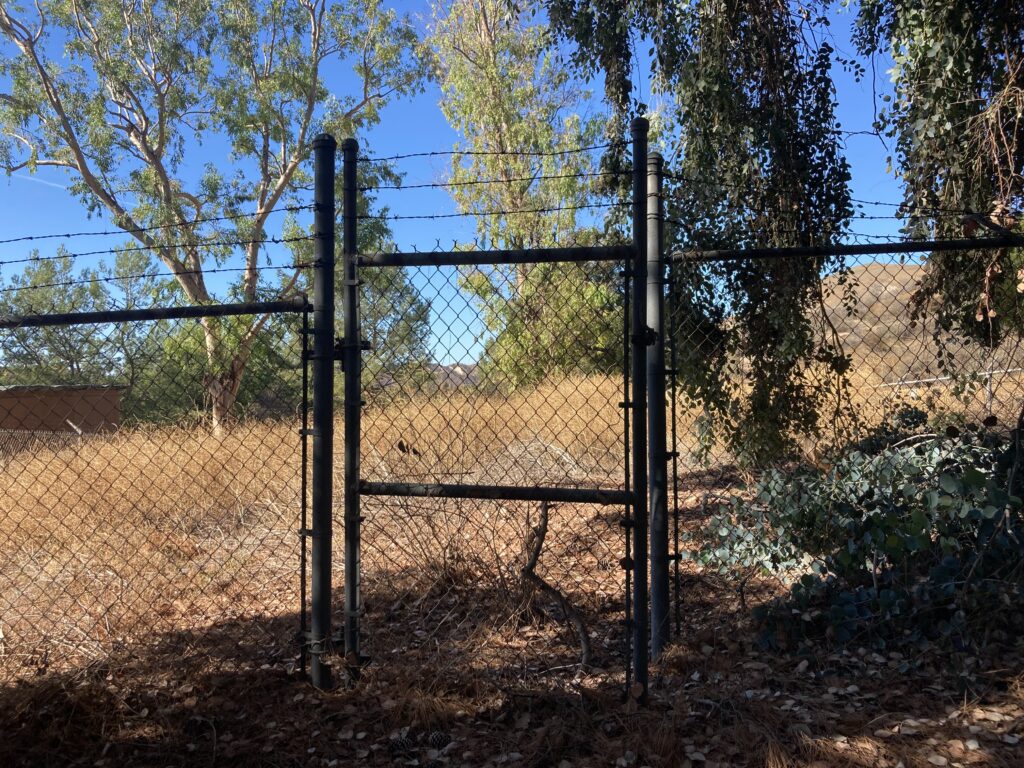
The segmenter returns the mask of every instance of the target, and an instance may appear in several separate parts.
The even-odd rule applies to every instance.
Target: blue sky
[[[67,178],[61,171],[45,168],[32,175],[24,170],[0,182],[0,240],[26,235],[111,229],[105,216],[88,217],[79,203],[66,190]],[[436,85],[428,83],[423,94],[390,104],[383,111],[381,122],[364,136],[374,156],[450,150],[458,137],[448,126],[438,106],[440,95]],[[886,170],[886,149],[876,136],[852,135],[846,138],[847,154],[853,173],[852,189],[854,198],[894,201],[901,199],[897,182]],[[439,241],[446,249],[456,240],[472,240],[473,224],[471,218],[428,221],[396,221],[393,225],[395,240],[402,250],[433,250]],[[870,131],[874,110],[871,79],[857,83],[849,72],[835,71],[841,125],[848,131]],[[380,192],[379,201],[390,207],[392,214],[406,215],[454,213],[455,207],[445,190],[409,190]],[[407,185],[442,180],[449,164],[446,157],[408,159],[400,164]],[[851,19],[849,12],[841,9],[834,14],[833,43],[841,55],[853,54],[848,36]],[[125,242],[124,236],[79,238],[65,244],[73,252],[109,248]],[[899,228],[895,220],[856,220],[853,231],[870,234],[893,235]],[[326,72],[327,87],[340,93],[354,89],[353,76],[340,66]],[[0,262],[26,256],[32,243],[0,244]],[[447,325],[470,325],[467,318],[449,313],[438,313],[436,325],[439,332]],[[399,2],[400,9],[419,17],[419,26],[428,10],[426,2]],[[880,95],[889,89],[885,63],[876,65],[875,87]],[[205,148],[203,157],[195,157],[194,167],[198,168],[224,150],[214,146]],[[646,73],[637,69],[636,78],[641,97],[648,95]],[[60,240],[49,240],[38,244],[43,255],[54,252]],[[892,215],[893,208],[864,209],[867,214]],[[7,278],[21,266],[0,267],[0,275]],[[449,338],[437,340],[441,349],[455,343],[454,336],[443,334]],[[81,266],[92,266],[99,257],[82,257]],[[274,261],[288,261],[286,253],[272,254]]]
[[[25,234],[106,229],[109,222],[99,218],[89,219],[79,204],[66,192],[67,177],[59,170],[43,168],[33,175],[24,170],[0,182],[0,239]],[[383,155],[450,149],[458,137],[446,123],[437,105],[441,94],[432,82],[421,95],[389,104],[384,110],[381,122],[365,136],[374,154]],[[847,154],[853,168],[853,191],[855,197],[899,201],[898,183],[885,170],[886,151],[877,137],[856,135],[847,137]],[[856,83],[850,74],[836,70],[840,120],[845,130],[870,130],[873,110],[870,81]],[[471,223],[446,220],[439,226],[421,222],[395,222],[395,237],[401,247],[432,247],[437,237],[449,239],[471,234]],[[394,207],[392,213],[448,213],[454,210],[448,195],[442,190],[404,190],[398,193],[382,193],[381,201]],[[440,180],[447,168],[446,158],[425,158],[402,162],[401,169],[406,172],[406,183]],[[834,14],[833,30],[840,54],[853,53],[848,38],[850,14],[842,9]],[[328,71],[327,86],[342,93],[355,87],[351,75],[339,67]],[[403,2],[398,5],[413,14],[424,14],[427,9],[423,2]],[[880,65],[875,85],[884,93],[889,79]],[[0,246],[0,254],[6,259],[21,251]],[[871,224],[885,235],[894,232],[894,226]],[[642,95],[646,88],[646,73],[637,72]],[[871,222],[860,222],[855,229],[864,230]]]

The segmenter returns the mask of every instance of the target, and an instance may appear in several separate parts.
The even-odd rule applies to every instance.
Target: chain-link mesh
[[[372,349],[364,355],[362,476],[366,481],[529,488],[624,488],[623,270],[620,262],[361,268],[363,333]],[[514,678],[558,674],[572,679],[584,658],[586,673],[623,674],[625,664],[622,506],[450,498],[403,498],[363,495],[363,581],[368,597],[366,644],[371,657],[385,659],[395,652],[422,654],[424,672],[438,682],[475,667],[480,675]],[[399,607],[419,609],[413,631],[389,632],[389,617]],[[401,305],[400,323],[374,313],[382,295]],[[474,647],[472,658],[459,650]]]
[[[1016,427],[1024,398],[1024,353],[1016,329],[1020,315],[1018,296],[1001,295],[998,313],[985,303],[986,287],[980,285],[963,306],[954,308],[930,287],[927,253],[852,257],[826,263],[798,257],[736,261],[677,261],[672,264],[668,300],[668,340],[670,451],[679,451],[673,465],[674,543],[683,561],[716,534],[706,529],[709,518],[728,509],[730,498],[750,493],[763,469],[786,472],[826,470],[849,451],[875,452],[887,446],[910,445],[944,433],[949,425],[989,424],[1007,433]],[[800,412],[771,413],[784,409],[773,399],[756,400],[757,377],[771,377],[759,364],[746,334],[779,324],[764,337],[781,348],[787,330],[784,304],[795,306],[792,275],[800,271],[817,276],[799,311],[808,321],[800,331],[788,326],[795,357],[786,382],[774,380],[772,397],[791,395]],[[685,624],[686,588],[676,560],[675,625]],[[757,452],[758,442],[773,440],[776,453]],[[742,292],[753,285],[768,292],[762,296]],[[737,563],[734,575],[743,576],[742,563]]]
[[[74,670],[106,657],[112,650],[159,646],[171,655],[188,653],[191,639],[212,632],[235,632],[224,643],[242,640],[248,620],[299,611],[299,529],[304,469],[300,448],[303,394],[301,314],[76,324],[0,329],[0,622],[0,682]],[[292,636],[275,638],[278,657],[287,655]]]

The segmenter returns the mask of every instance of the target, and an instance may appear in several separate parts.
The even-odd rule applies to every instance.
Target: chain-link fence
[[[912,243],[893,243],[891,253],[816,256],[780,254],[746,257],[739,251],[722,256],[680,255],[671,262],[668,316],[669,422],[675,486],[670,488],[674,547],[675,626],[686,633],[687,578],[697,578],[684,562],[699,557],[702,566],[727,570],[737,585],[772,572],[786,574],[776,544],[779,531],[749,531],[750,542],[737,544],[736,503],[784,504],[783,486],[810,476],[829,478],[839,465],[846,474],[852,462],[877,460],[870,471],[891,465],[890,477],[903,477],[902,453],[960,440],[959,433],[983,428],[994,439],[1006,441],[1018,427],[1024,396],[1024,353],[1020,341],[1020,286],[996,274],[1001,251],[960,243],[954,253],[967,264],[981,265],[972,276],[966,268],[951,279],[973,285],[968,291],[935,283],[944,263],[927,244],[912,252]],[[875,493],[865,474],[861,494]],[[782,486],[763,485],[769,472]]]
[[[44,316],[6,322],[0,334],[3,361],[0,391],[0,682],[71,671],[105,658],[113,649],[156,648],[170,655],[187,654],[197,634],[221,631],[226,645],[242,640],[252,620],[300,611],[300,520],[304,506],[304,452],[301,447],[305,400],[303,304],[293,303],[289,311],[182,318],[172,310],[155,311],[156,319],[129,320]],[[295,655],[294,636],[265,638],[283,660]]]
[[[623,508],[570,499],[562,501],[519,500],[551,490],[620,491],[625,487],[624,372],[623,263],[608,261],[473,264],[468,253],[462,266],[363,266],[364,333],[372,349],[364,355],[362,477],[376,493],[363,495],[363,584],[371,598],[366,647],[374,658],[393,653],[392,644],[424,656],[424,668],[439,681],[477,665],[479,673],[516,678],[556,674],[572,679],[583,660],[588,671],[623,673],[626,647],[623,625],[625,592]],[[385,325],[373,316],[372,292],[404,297],[404,325]],[[387,632],[386,613],[398,604],[420,605],[413,634]],[[482,656],[474,661],[460,651],[468,644]],[[423,498],[405,494],[410,484],[423,488]]]

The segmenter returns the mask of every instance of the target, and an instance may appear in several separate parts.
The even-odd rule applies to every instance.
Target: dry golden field
[[[101,658],[111,648],[152,639],[161,633],[191,631],[219,622],[297,610],[302,471],[298,423],[243,423],[221,436],[199,428],[135,428],[51,447],[37,444],[6,459],[0,481],[0,622],[4,635],[0,678],[18,678],[50,670],[64,670]],[[621,381],[580,379],[542,387],[530,396],[491,399],[461,395],[393,404],[391,414],[369,408],[365,417],[364,478],[480,483],[621,486],[621,439],[615,402]],[[433,500],[381,500],[366,498],[364,542],[365,581],[393,589],[425,584],[453,567],[472,568],[497,580],[514,578],[530,526],[531,505]],[[559,566],[572,583],[594,585],[594,571],[610,571],[597,581],[621,581],[620,548],[612,546],[622,534],[597,511],[552,507],[548,548],[575,546],[575,560]],[[337,424],[335,475],[336,507],[341,507],[341,422]],[[336,563],[341,557],[340,520],[335,537]],[[402,439],[415,448],[415,454],[396,448]],[[593,539],[589,549],[580,543],[586,535]]]
[[[552,504],[548,532],[534,571],[567,600],[527,587],[522,574],[540,511],[534,503],[364,498],[363,567],[365,669],[330,695],[312,692],[297,672],[301,461],[298,422],[251,422],[218,436],[195,427],[137,428],[6,456],[0,482],[0,765],[482,765],[580,766],[648,765],[927,766],[937,737],[981,742],[962,765],[1014,766],[1012,736],[1024,711],[1019,683],[985,660],[996,688],[968,696],[945,676],[943,658],[923,658],[898,675],[894,658],[878,663],[854,650],[823,654],[810,665],[759,649],[745,609],[776,594],[774,585],[747,583],[744,591],[689,564],[680,571],[682,632],[654,674],[650,707],[624,698],[624,534],[621,509]],[[378,480],[622,487],[621,380],[571,377],[506,399],[457,391],[368,406],[364,418],[363,477]],[[680,409],[682,525],[694,526],[709,488],[723,496],[738,486],[730,457],[718,453],[709,466],[695,466],[694,413]],[[336,425],[335,588],[341,591],[341,422]],[[590,641],[591,659],[582,666],[579,627],[567,611],[575,611]]]

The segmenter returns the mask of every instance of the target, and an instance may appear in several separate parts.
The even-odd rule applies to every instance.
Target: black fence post
[[[353,676],[358,674],[360,664],[361,572],[360,456],[361,450],[361,335],[358,307],[359,282],[357,264],[357,162],[358,142],[350,137],[342,142],[343,164],[343,242],[344,306],[343,366],[344,376],[344,574],[345,608],[344,640],[346,661]]]
[[[632,317],[631,327],[632,427],[633,490],[634,494],[633,537],[633,657],[636,684],[641,686],[640,702],[646,701],[648,686],[648,548],[647,415],[647,352],[649,341],[649,330],[646,324],[647,258],[647,211],[646,168],[649,125],[647,119],[637,118],[631,122],[633,165],[632,192],[632,236],[635,250],[631,267]]]
[[[655,152],[647,156],[647,326],[653,332],[647,360],[648,412],[648,439],[650,529],[651,658],[657,661],[669,640],[669,548],[666,414],[664,293],[666,283],[663,236],[663,218],[661,188],[662,180],[662,157]]]
[[[334,377],[333,359],[335,315],[334,307],[335,225],[335,166],[336,142],[332,136],[323,133],[314,139],[314,233],[313,306],[312,425],[313,435],[312,494],[311,623],[310,656],[311,681],[315,687],[324,690],[332,688],[332,673],[326,658],[331,649],[331,618],[333,483],[333,411]]]

